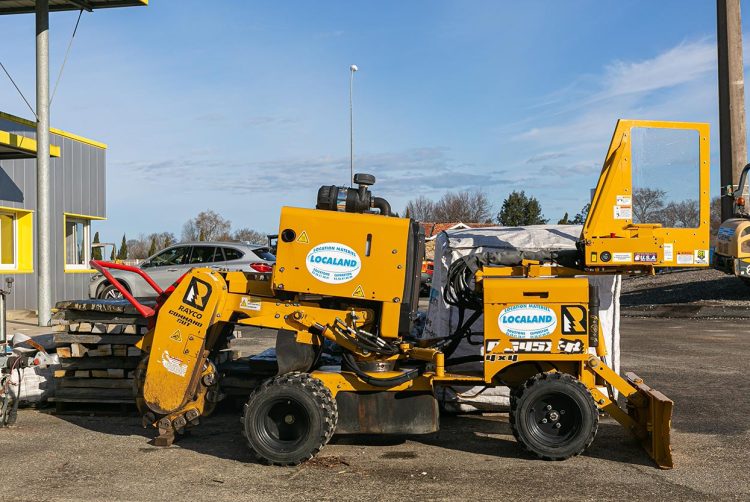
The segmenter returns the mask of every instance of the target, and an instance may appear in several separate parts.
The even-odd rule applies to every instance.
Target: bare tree
[[[423,196],[419,196],[419,197],[408,202],[405,211],[406,216],[417,221],[428,222],[434,222],[434,216],[435,202]]]
[[[470,191],[462,191],[458,192],[446,192],[435,205],[434,210],[434,222],[446,222],[485,223],[490,221],[492,206],[486,194],[480,191],[468,192]]]
[[[148,255],[151,239],[144,234],[139,234],[137,238],[127,240],[127,259],[143,259],[149,257],[149,253]]]
[[[711,235],[714,236],[718,234],[718,230],[722,222],[721,217],[721,197],[715,197],[711,200],[710,207],[710,223]]]
[[[632,202],[633,216],[633,223],[658,223],[659,212],[664,208],[664,199],[666,192],[660,189],[641,188],[634,190]]]
[[[268,241],[267,235],[252,229],[246,228],[240,228],[242,229],[235,230],[232,234],[232,240],[252,243],[253,244],[259,244],[266,245]]]
[[[206,241],[227,240],[231,237],[230,232],[231,225],[230,221],[222,217],[217,213],[211,210],[207,210],[201,212],[194,218],[185,223],[183,227],[182,236],[183,241]]]
[[[671,202],[663,209],[657,213],[657,219],[664,227],[695,228],[699,226],[700,217],[699,210],[699,204],[697,200],[687,200],[680,202]]]

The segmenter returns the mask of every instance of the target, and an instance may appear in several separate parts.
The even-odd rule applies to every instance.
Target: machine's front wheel
[[[511,400],[510,425],[516,440],[532,453],[545,460],[563,460],[580,454],[592,443],[598,428],[598,409],[588,389],[578,380],[570,375],[562,373],[541,373],[531,378],[521,387],[515,390]]]
[[[269,379],[253,392],[244,408],[243,418],[244,434],[252,451],[258,459],[268,464],[283,465],[296,465],[313,457],[328,443],[335,430],[338,414],[336,402],[328,388],[319,380],[306,373],[293,372]]]

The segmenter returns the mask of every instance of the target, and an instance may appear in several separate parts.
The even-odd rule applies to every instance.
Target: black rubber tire
[[[110,284],[101,289],[98,295],[98,299],[119,299],[123,298],[123,297],[119,290],[115,286]],[[113,296],[107,296],[111,294]]]
[[[563,460],[580,454],[586,450],[595,438],[598,428],[599,413],[593,398],[585,385],[571,375],[553,372],[538,374],[526,381],[524,385],[513,390],[511,397],[510,425],[515,438],[526,450],[544,460]]]
[[[250,449],[257,459],[266,464],[285,466],[297,465],[312,458],[329,442],[335,430],[338,417],[337,405],[329,389],[319,380],[306,373],[292,372],[267,380],[251,394],[242,414],[243,432]]]

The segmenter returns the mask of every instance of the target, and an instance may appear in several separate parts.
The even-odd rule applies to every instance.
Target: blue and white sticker
[[[520,304],[503,309],[498,316],[498,323],[500,331],[509,337],[515,338],[528,339],[538,338],[550,335],[555,331],[558,322],[556,313],[550,308],[542,305],[532,304]]]
[[[308,270],[313,277],[323,282],[331,284],[340,284],[348,282],[354,279],[359,273],[361,269],[361,261],[359,255],[351,248],[343,244],[332,242],[318,244],[307,254],[306,261]]]

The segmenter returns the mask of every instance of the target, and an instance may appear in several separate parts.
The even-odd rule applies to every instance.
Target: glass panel
[[[84,221],[67,219],[66,222],[66,265],[86,265],[85,226]]]
[[[150,262],[150,266],[182,265],[187,263],[190,252],[190,246],[182,246],[169,249],[155,256]]]
[[[194,246],[193,251],[191,255],[190,262],[191,264],[195,264],[210,263],[214,261],[215,248],[208,246]]]
[[[271,253],[269,249],[265,248],[260,248],[252,250],[254,251],[252,252],[257,255],[260,259],[268,261],[275,261],[276,257]]]
[[[244,255],[245,254],[236,249],[232,248],[223,248],[226,260],[228,261],[233,260],[237,260],[241,259]]]
[[[694,130],[647,128],[633,128],[631,132],[631,156],[633,192],[632,203],[632,215],[633,223],[660,223],[663,227],[686,228],[694,228],[699,226],[700,217],[699,210],[700,187],[699,182],[699,132]]]
[[[14,219],[13,215],[5,214],[0,214],[0,264],[13,266],[15,263],[15,250]]]

